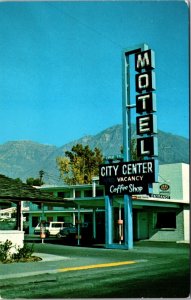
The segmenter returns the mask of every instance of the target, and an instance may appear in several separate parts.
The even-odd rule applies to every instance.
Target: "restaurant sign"
[[[136,194],[148,194],[148,183],[152,183],[156,181],[156,161],[153,159],[150,160],[140,161],[125,162],[109,164],[104,164],[100,165],[99,172],[100,184],[105,185],[105,190],[107,195],[122,195],[127,194],[131,195]]]

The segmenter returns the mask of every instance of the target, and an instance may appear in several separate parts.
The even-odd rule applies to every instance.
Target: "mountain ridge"
[[[1,145],[0,146],[0,173],[12,178],[20,178],[24,181],[30,177],[38,178],[40,169],[44,171],[44,182],[48,184],[59,184],[63,183],[60,179],[58,170],[56,164],[56,157],[64,155],[66,150],[71,150],[72,146],[78,143],[85,145],[89,145],[93,150],[96,146],[101,149],[104,156],[119,154],[122,143],[123,132],[121,123],[110,127],[94,135],[87,135],[65,144],[60,147],[53,145],[42,144],[40,143],[28,140],[18,141],[9,141]],[[189,140],[184,137],[165,132],[158,130],[159,152],[159,164],[183,162],[189,163]],[[135,126],[132,126],[132,137],[136,139],[136,133]]]

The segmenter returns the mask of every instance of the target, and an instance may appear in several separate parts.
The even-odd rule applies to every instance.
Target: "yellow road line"
[[[71,271],[84,270],[98,268],[112,267],[125,265],[134,264],[137,262],[135,261],[123,261],[121,262],[116,262],[110,263],[98,264],[90,265],[75,267],[70,267],[59,269],[58,268],[58,272],[66,272]]]

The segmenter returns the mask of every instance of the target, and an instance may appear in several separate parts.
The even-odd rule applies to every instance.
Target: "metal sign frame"
[[[134,55],[141,52],[148,50],[149,48],[147,44],[142,44],[126,49],[122,54],[122,80],[123,84],[122,95],[122,104],[123,112],[122,110],[123,122],[123,161],[127,162],[131,161],[131,117],[130,110],[136,107],[136,104],[131,105],[130,96],[130,55]],[[125,194],[123,197],[124,207],[124,244],[117,244],[119,245],[113,243],[112,228],[113,218],[112,214],[113,202],[113,195],[105,195],[106,223],[106,248],[122,248],[129,249],[133,248],[133,228],[132,205],[132,199],[130,195]],[[152,193],[151,184],[149,184],[149,192]],[[158,173],[157,167],[155,172]]]

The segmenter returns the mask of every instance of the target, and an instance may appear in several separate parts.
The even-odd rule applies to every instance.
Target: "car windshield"
[[[64,223],[64,227],[73,227],[72,223]]]
[[[58,228],[62,227],[62,223],[52,223],[52,228]]]

